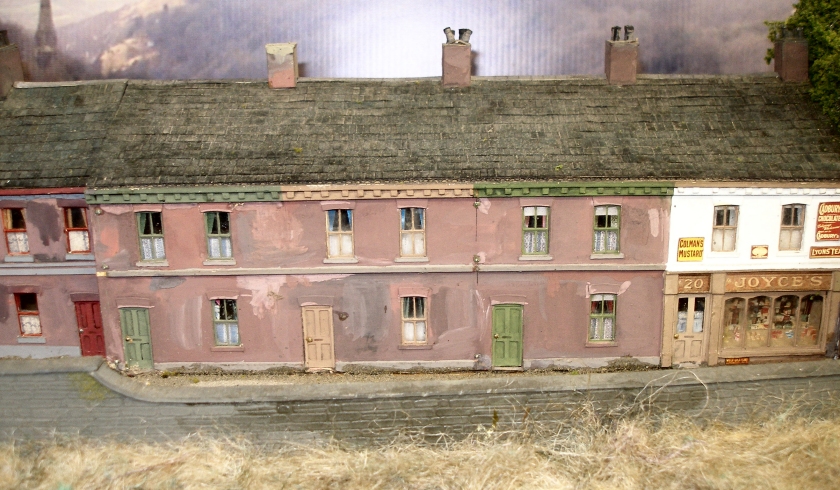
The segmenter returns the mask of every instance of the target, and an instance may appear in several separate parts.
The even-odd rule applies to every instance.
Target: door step
[[[518,366],[519,367],[513,366],[515,367],[492,367],[491,370],[494,371],[500,371],[519,372],[524,371],[524,367]]]

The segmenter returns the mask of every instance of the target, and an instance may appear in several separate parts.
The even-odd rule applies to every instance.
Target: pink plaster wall
[[[85,207],[83,195],[79,195],[74,199],[36,198],[26,200],[24,205],[30,254],[35,262],[51,262],[64,261],[68,248],[63,211],[61,205],[68,206],[70,202],[75,207]],[[0,239],[0,253],[5,257],[8,253],[8,248],[5,236]],[[20,203],[0,195],[0,208],[10,207],[4,203]],[[88,222],[90,227],[91,213],[88,211]]]

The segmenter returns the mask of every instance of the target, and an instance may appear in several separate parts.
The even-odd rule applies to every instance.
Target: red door
[[[100,304],[96,301],[86,301],[84,302],[76,302],[75,306],[77,321],[79,328],[81,350],[82,356],[106,356],[100,309]]]

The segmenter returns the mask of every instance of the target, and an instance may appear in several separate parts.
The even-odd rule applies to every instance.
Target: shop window
[[[595,206],[594,232],[593,249],[593,253],[614,254],[619,254],[619,230],[620,206]]]
[[[402,343],[405,345],[427,344],[427,317],[426,298],[418,296],[401,297],[402,307],[402,311],[401,315],[402,323]]]
[[[85,208],[79,207],[73,207],[71,208],[64,208],[65,224],[65,233],[67,238],[69,253],[86,253],[90,252],[90,245],[88,225]]]
[[[231,237],[230,226],[230,213],[224,212],[213,211],[204,213],[205,219],[208,254],[209,259],[228,259],[232,257]]]
[[[816,346],[818,342],[820,325],[822,320],[823,300],[822,295],[809,293],[804,295],[786,294],[773,297],[764,295],[747,298],[730,298],[724,303],[722,349],[736,348],[740,349],[785,348]]]
[[[399,210],[401,214],[400,243],[400,255],[403,257],[426,257],[425,236],[425,209],[421,208],[403,208]]]
[[[141,255],[141,259],[146,261],[153,260],[162,260],[166,258],[165,254],[162,221],[162,217],[160,212],[138,212],[137,216]]]
[[[523,234],[522,255],[544,255],[548,254],[549,223],[549,208],[542,206],[527,206],[523,208]]]
[[[21,336],[38,336],[42,335],[40,319],[36,293],[16,293],[15,298],[19,321],[20,330]]]
[[[327,211],[327,228],[328,258],[353,258],[354,254],[352,212],[352,209],[336,209]]]
[[[712,240],[712,251],[721,252],[735,251],[736,241],[738,214],[738,206],[716,206],[714,209],[714,220]]]
[[[214,299],[212,301],[214,320],[215,344],[218,346],[236,346],[240,345],[240,341],[237,312],[237,305],[236,300],[230,299]]]
[[[801,204],[791,204],[782,206],[782,218],[779,243],[779,250],[799,251],[801,248],[802,239],[804,227],[804,221],[805,205]]]
[[[8,208],[3,210],[3,221],[8,251],[9,255],[23,255],[29,253],[29,248],[28,237],[26,231],[26,227],[25,210],[17,208]]]
[[[590,318],[589,339],[592,342],[605,341],[615,341],[616,317],[616,295],[608,294],[597,294],[590,297]]]

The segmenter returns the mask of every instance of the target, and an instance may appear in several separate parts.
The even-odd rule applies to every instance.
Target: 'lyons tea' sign
[[[833,241],[840,240],[840,202],[828,202],[819,204],[818,211],[816,229],[816,241]]]

